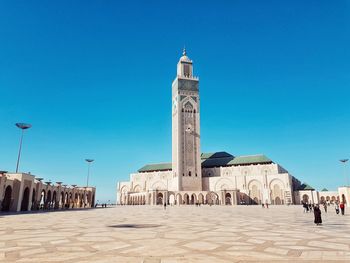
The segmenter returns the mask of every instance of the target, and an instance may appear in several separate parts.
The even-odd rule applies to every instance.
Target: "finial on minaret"
[[[186,49],[184,45],[183,52],[183,56],[186,56]]]

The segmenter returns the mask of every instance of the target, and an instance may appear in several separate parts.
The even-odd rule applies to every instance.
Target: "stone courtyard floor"
[[[327,214],[322,213],[324,223],[321,227],[313,225],[313,214],[304,214],[301,206],[272,206],[268,209],[263,209],[259,206],[207,206],[197,207],[193,206],[169,207],[164,211],[162,207],[135,206],[125,207],[56,212],[4,215],[0,214],[0,262],[135,262],[139,263],[211,262],[215,263],[232,262],[329,262],[350,261],[350,215],[343,216],[337,215],[331,207]]]

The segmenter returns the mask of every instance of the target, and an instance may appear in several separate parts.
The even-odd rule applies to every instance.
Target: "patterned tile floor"
[[[0,262],[135,262],[139,263],[212,262],[218,263],[231,262],[341,262],[350,262],[350,215],[339,216],[330,207],[328,214],[322,213],[324,223],[321,227],[313,225],[313,214],[304,214],[301,206],[272,206],[268,209],[263,209],[259,206],[241,206],[231,207],[227,206],[197,207],[192,206],[168,207],[166,211],[161,207],[134,206],[100,209],[8,215],[0,215]]]

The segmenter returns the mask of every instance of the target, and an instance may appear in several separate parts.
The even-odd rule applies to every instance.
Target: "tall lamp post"
[[[22,130],[20,139],[20,143],[18,156],[16,168],[16,173],[18,173],[19,164],[20,160],[22,145],[23,138],[24,132],[24,130],[31,128],[32,126],[31,124],[21,123],[16,123],[15,125],[20,129]]]
[[[90,167],[91,163],[95,160],[91,159],[86,159],[84,160],[88,163],[88,167],[87,182],[87,188],[89,184],[90,169]]]
[[[347,185],[344,186],[349,186],[349,182],[348,178],[346,174],[346,162],[350,160],[348,159],[341,159],[340,162],[342,162],[344,167],[343,170],[345,171],[343,171],[345,179]]]

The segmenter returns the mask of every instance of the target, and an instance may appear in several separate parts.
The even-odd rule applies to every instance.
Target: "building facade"
[[[95,201],[95,193],[96,189],[93,187],[78,187],[75,185],[68,187],[60,182],[53,184],[50,182],[42,182],[42,179],[26,173],[14,173],[0,172],[0,212],[11,212],[40,210],[50,210],[94,207]]]
[[[117,183],[117,204],[126,205],[134,205],[181,204],[217,204],[226,205],[249,204],[298,204],[302,201],[299,191],[302,184],[281,166],[264,155],[236,156],[226,152],[201,153],[200,144],[200,110],[199,79],[193,75],[193,63],[188,57],[185,50],[177,65],[177,75],[172,84],[172,163],[149,164],[139,169],[137,173],[131,173],[129,181]]]

